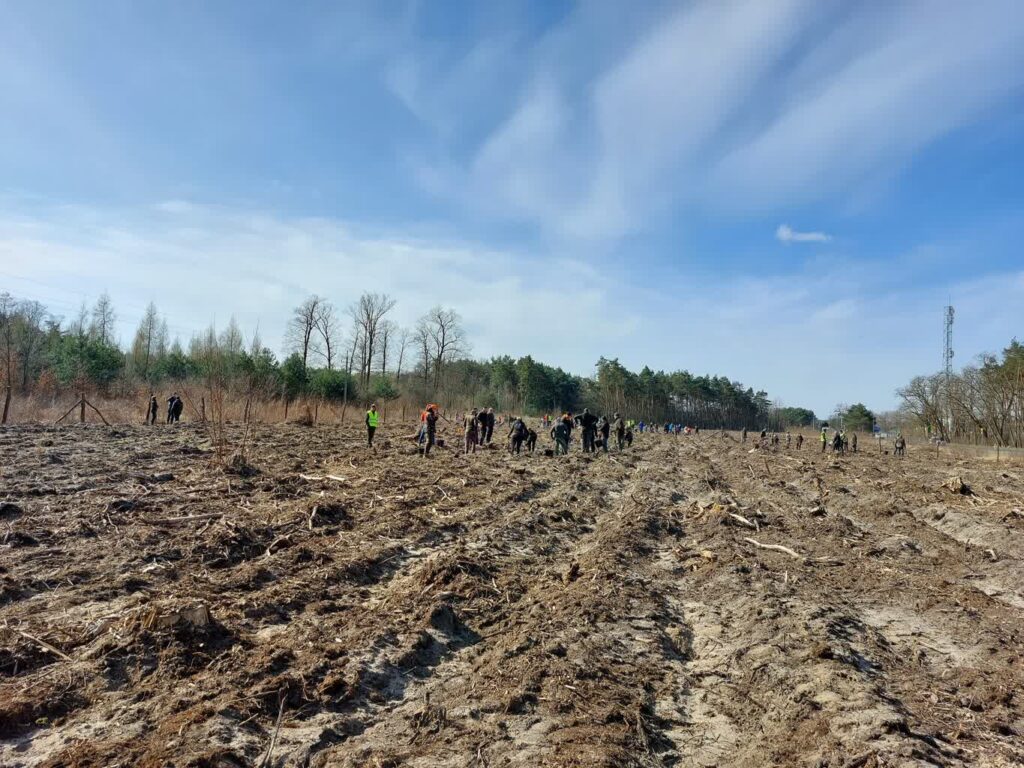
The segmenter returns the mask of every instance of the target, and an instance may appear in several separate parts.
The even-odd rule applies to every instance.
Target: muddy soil
[[[243,458],[219,456],[203,427],[11,427],[0,432],[0,766],[762,766],[1019,765],[1024,757],[1024,469],[950,460],[914,450],[903,460],[871,452],[833,459],[812,449],[770,452],[721,434],[680,437],[641,435],[626,453],[558,458],[491,450],[467,457],[443,448],[424,459],[398,437],[407,427],[382,428],[372,452],[353,428],[258,426]]]

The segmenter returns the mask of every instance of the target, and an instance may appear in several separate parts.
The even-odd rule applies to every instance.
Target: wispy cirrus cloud
[[[560,33],[562,28],[583,29],[592,37],[624,20],[599,4],[585,4],[535,46],[505,46],[502,62],[516,61],[519,69],[504,67],[500,86],[485,94],[490,114],[504,114],[476,144],[451,146],[447,161],[424,160],[420,177],[430,180],[431,191],[449,195],[490,216],[531,222],[556,235],[586,239],[612,238],[646,227],[665,211],[741,214],[779,211],[813,202],[841,202],[904,168],[922,148],[998,108],[1024,84],[1024,14],[1013,0],[985,0],[970,4],[936,4],[923,0],[851,6],[836,2],[741,0],[658,6],[643,17],[643,25],[625,24],[617,42],[579,59],[579,41]],[[480,70],[478,50],[433,82],[417,67],[417,101],[429,104],[431,92],[454,104],[456,91],[480,98],[471,74]]]
[[[801,232],[793,229],[788,224],[781,224],[776,230],[775,235],[776,239],[785,244],[796,243],[823,243],[831,241],[832,237],[824,232],[816,231]]]

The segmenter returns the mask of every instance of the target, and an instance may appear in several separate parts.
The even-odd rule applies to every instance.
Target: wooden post
[[[79,406],[80,401],[72,405],[59,419],[54,422],[55,425],[59,424],[73,412],[75,408]]]
[[[102,413],[94,405],[89,403],[83,396],[82,403],[89,406],[99,417],[105,425],[110,426]]]
[[[84,392],[80,394],[80,399],[79,403],[80,409],[80,423],[85,423],[85,414],[86,402]]]
[[[2,418],[0,418],[0,423],[6,424],[8,420],[12,391],[12,388],[9,382],[8,382],[5,388],[4,406],[3,407]]]
[[[201,395],[200,410],[200,415],[201,421],[205,423],[206,419],[205,397]]]

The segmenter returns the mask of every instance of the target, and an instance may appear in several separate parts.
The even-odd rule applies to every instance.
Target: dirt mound
[[[382,426],[373,451],[360,430],[310,424],[255,427],[245,456],[224,466],[200,424],[164,428],[10,428],[0,433],[0,764],[16,766],[556,766],[751,766],[1011,765],[1024,763],[1024,665],[1024,557],[1020,477],[989,465],[912,451],[904,460],[868,453],[835,458],[806,449],[751,450],[729,435],[640,435],[628,451],[553,458],[546,434],[534,455],[513,456],[497,448],[466,457],[450,447],[421,457],[404,438],[415,426]]]

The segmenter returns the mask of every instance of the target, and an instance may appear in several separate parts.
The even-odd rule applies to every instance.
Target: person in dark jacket
[[[477,424],[477,435],[478,443],[482,446],[485,444],[487,436],[487,427],[489,422],[488,409],[482,407],[479,411],[475,411]]]
[[[557,421],[551,430],[551,436],[555,442],[555,455],[565,455],[568,453],[571,430],[571,421],[566,417]]]
[[[484,439],[487,444],[491,443],[496,422],[496,418],[493,407],[487,409],[486,418],[486,432],[484,436]]]
[[[626,435],[627,429],[625,423],[620,414],[616,413],[614,416],[614,428],[616,436],[618,450],[622,452],[626,441]]]
[[[464,453],[468,454],[476,452],[477,446],[484,429],[479,418],[484,412],[479,413],[474,409],[471,413],[465,416],[463,425],[464,433]]]
[[[156,395],[152,394],[148,405],[147,420],[147,424],[155,425],[157,419],[159,407]]]
[[[423,419],[424,424],[423,428],[425,438],[423,452],[424,457],[428,456],[431,448],[435,445],[436,439],[436,428],[438,417],[433,408],[428,408]]]
[[[515,417],[512,421],[511,427],[508,435],[510,452],[520,454],[523,442],[526,440],[528,431],[524,421],[519,417]]]
[[[183,402],[177,393],[173,393],[171,397],[168,400],[167,423],[178,422],[183,411]]]
[[[607,417],[602,416],[599,423],[599,432],[601,435],[603,451],[607,454],[609,447],[609,441],[611,429],[611,425]]]
[[[531,453],[535,452],[538,433],[534,429],[530,428],[527,432],[526,444],[527,450]]]
[[[582,430],[582,450],[587,453],[594,452],[595,448],[596,428],[598,420],[597,417],[590,413],[588,408],[585,408],[582,414],[577,417],[578,422]]]

